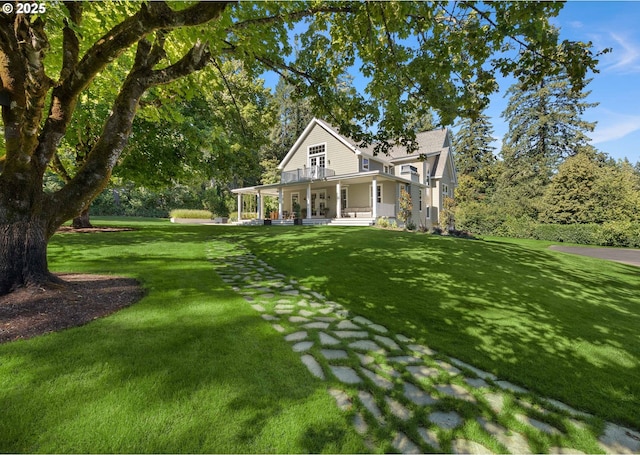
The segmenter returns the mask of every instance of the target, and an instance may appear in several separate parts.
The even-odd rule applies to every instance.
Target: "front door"
[[[311,217],[324,217],[326,213],[327,202],[326,195],[326,190],[319,190],[311,193]]]

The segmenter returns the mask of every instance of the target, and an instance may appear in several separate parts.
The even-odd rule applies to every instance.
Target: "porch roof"
[[[369,183],[374,176],[377,178],[378,182],[383,181],[394,181],[400,183],[416,185],[423,187],[425,186],[419,182],[414,182],[409,179],[393,175],[377,170],[373,171],[338,175],[322,179],[299,182],[283,183],[279,183],[253,186],[233,189],[231,193],[240,194],[256,194],[259,192],[264,195],[273,196],[278,196],[278,191],[280,188],[293,190],[306,188],[308,184],[315,186],[319,184],[354,184]]]

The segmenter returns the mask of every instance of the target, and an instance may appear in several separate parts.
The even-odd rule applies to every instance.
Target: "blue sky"
[[[588,110],[583,118],[588,121],[597,122],[595,131],[591,133],[592,145],[616,159],[628,158],[633,164],[640,161],[640,1],[569,1],[552,22],[561,29],[561,39],[567,39],[593,42],[595,52],[607,48],[613,48],[612,52],[601,57],[599,67],[600,72],[592,75],[593,79],[586,89],[592,91],[587,102],[600,103],[597,107]],[[499,152],[502,138],[507,132],[507,124],[499,117],[507,104],[504,93],[514,81],[511,79],[500,79],[500,92],[492,96],[490,106],[485,113],[491,117],[496,140],[494,144]],[[275,87],[277,80],[276,74],[264,74],[268,86]],[[365,83],[364,78],[354,73],[354,84],[361,90]]]
[[[597,107],[589,109],[584,116],[585,120],[598,122],[592,135],[592,145],[616,159],[628,158],[633,164],[640,161],[640,1],[569,1],[552,22],[561,28],[561,39],[568,39],[593,42],[594,51],[612,47],[612,52],[601,57],[599,67],[600,72],[592,75],[593,80],[586,88],[592,92],[586,101],[600,103]],[[501,84],[501,93],[492,97],[491,105],[486,113],[492,118],[497,145],[507,131],[507,126],[499,116],[508,102],[503,96],[504,91],[508,88],[512,81],[504,80]]]

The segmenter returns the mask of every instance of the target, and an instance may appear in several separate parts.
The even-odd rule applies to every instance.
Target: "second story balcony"
[[[335,171],[328,168],[317,166],[302,168],[291,171],[284,171],[281,175],[281,183],[290,183],[306,181],[321,180],[330,177],[335,176]]]

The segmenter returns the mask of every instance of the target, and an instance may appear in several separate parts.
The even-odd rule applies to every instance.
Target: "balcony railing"
[[[330,177],[335,176],[335,171],[328,168],[317,166],[307,167],[307,168],[292,170],[294,171],[284,171],[281,175],[281,183],[291,183],[303,181],[321,180]]]

